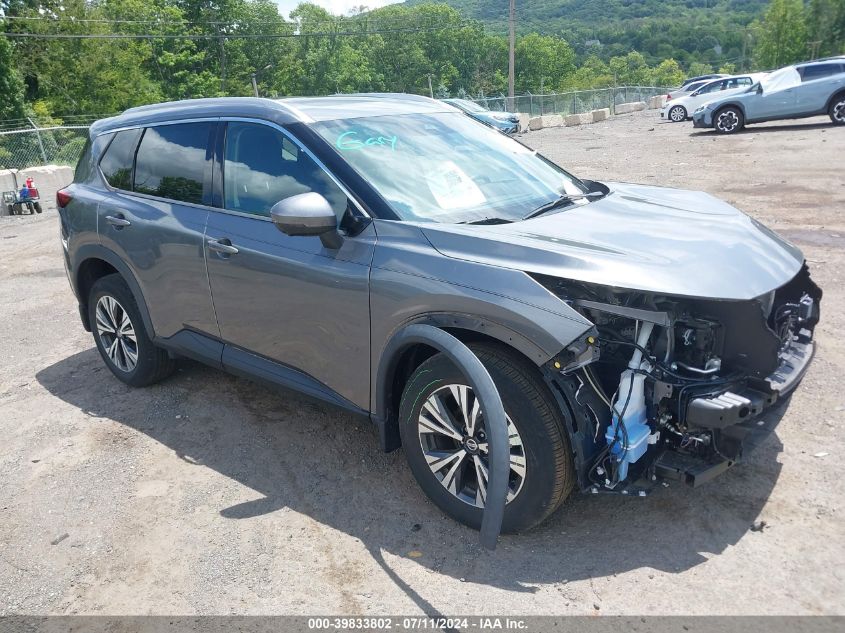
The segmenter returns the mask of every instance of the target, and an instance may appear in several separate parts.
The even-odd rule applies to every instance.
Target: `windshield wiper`
[[[459,224],[480,225],[487,225],[504,224],[513,222],[514,221],[505,218],[495,217],[491,217],[473,221],[459,222]]]
[[[556,208],[564,204],[578,199],[598,197],[604,196],[605,194],[601,192],[585,192],[587,193],[571,194],[564,194],[558,197],[558,198],[535,209],[521,219],[526,220],[533,218]]]

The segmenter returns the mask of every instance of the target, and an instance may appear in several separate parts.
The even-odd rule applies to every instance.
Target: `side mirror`
[[[756,90],[757,94],[762,94],[763,92],[763,88],[761,83],[758,83],[756,86]]]
[[[272,221],[280,231],[291,236],[319,236],[324,246],[331,249],[338,249],[344,241],[337,228],[337,218],[329,203],[324,196],[315,192],[309,192],[288,197],[276,203],[270,210],[270,216]]]

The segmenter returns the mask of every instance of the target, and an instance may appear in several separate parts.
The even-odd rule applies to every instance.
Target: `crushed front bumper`
[[[687,409],[687,422],[701,429],[711,429],[715,449],[720,458],[712,460],[672,450],[665,450],[653,463],[652,472],[656,477],[682,481],[694,487],[710,480],[741,461],[775,429],[783,414],[788,397],[801,381],[811,362],[815,352],[815,346],[807,333],[797,337],[781,351],[779,367],[762,382],[733,391],[727,390],[719,395],[691,399]]]

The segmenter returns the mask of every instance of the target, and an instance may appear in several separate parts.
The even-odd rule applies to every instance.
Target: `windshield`
[[[524,146],[489,127],[459,113],[436,113],[370,117],[319,122],[311,125],[353,168],[377,190],[402,220],[453,223],[499,220],[515,221],[564,194],[578,194],[586,191],[582,183],[557,166]],[[584,204],[585,200],[577,200],[572,204]]]

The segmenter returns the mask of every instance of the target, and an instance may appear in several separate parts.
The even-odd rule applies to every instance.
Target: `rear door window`
[[[134,157],[142,129],[133,129],[117,132],[105,152],[100,162],[100,168],[106,180],[111,187],[128,191],[132,191],[132,174]]]
[[[209,149],[212,135],[216,128],[216,122],[198,122],[151,127],[146,129],[137,152],[134,183],[134,191],[176,201],[198,204],[210,204],[211,192],[210,166],[211,154]]]
[[[348,203],[347,197],[322,168],[292,141],[278,130],[263,124],[230,122],[227,127],[224,168],[224,188],[225,208],[234,211],[268,217],[272,207],[281,200],[294,195],[310,192],[320,193],[329,201],[338,218],[342,218]]]
[[[802,73],[802,81],[806,82],[830,76],[842,72],[842,65],[837,63],[830,63],[826,64],[820,64],[804,67]]]

